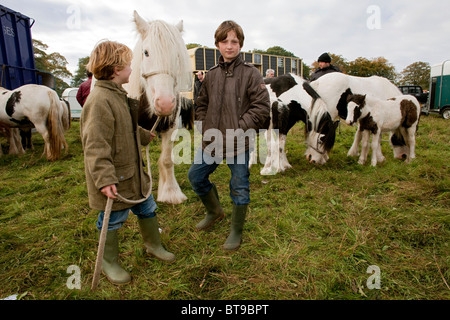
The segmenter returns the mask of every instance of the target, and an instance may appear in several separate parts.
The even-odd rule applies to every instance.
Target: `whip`
[[[114,200],[108,197],[104,213],[103,223],[100,235],[99,244],[97,254],[93,279],[91,287],[91,290],[95,290],[97,287],[100,279],[100,275],[102,268],[102,262],[104,253],[104,249],[106,240],[106,236],[110,218],[112,207]],[[147,194],[144,199],[138,200],[130,200],[125,198],[119,194],[116,194],[116,197],[122,202],[129,204],[136,205],[141,203],[148,199],[152,192],[152,181],[149,151],[149,145],[147,145],[146,148],[147,166],[148,174],[150,178],[150,185],[149,190]],[[161,117],[158,117],[155,124],[151,130],[152,135],[153,134],[161,120]]]

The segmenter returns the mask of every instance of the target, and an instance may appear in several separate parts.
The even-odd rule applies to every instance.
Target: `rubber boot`
[[[151,254],[160,260],[168,262],[172,262],[176,259],[175,255],[165,250],[161,243],[158,221],[156,215],[155,217],[139,220],[139,225],[141,233],[147,253]]]
[[[108,231],[106,237],[103,257],[102,262],[102,270],[110,282],[114,284],[119,285],[125,284],[131,281],[131,277],[129,273],[121,267],[118,261],[119,252],[118,233],[116,229],[112,231]]]
[[[227,251],[233,251],[239,249],[242,241],[242,233],[244,225],[248,207],[248,205],[242,205],[238,206],[233,204],[233,208],[231,226],[231,231],[224,245],[223,244],[223,249]]]
[[[220,204],[217,190],[214,183],[212,188],[208,194],[200,197],[201,200],[205,207],[207,211],[206,216],[201,222],[196,225],[196,230],[201,231],[206,230],[210,228],[217,222],[223,219],[225,215],[223,210]]]

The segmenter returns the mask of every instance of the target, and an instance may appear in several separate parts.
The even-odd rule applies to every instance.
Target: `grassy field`
[[[176,176],[188,199],[184,204],[175,206],[159,203],[158,213],[164,245],[178,257],[175,263],[168,265],[145,255],[136,219],[132,214],[120,232],[121,262],[134,278],[131,284],[119,287],[112,285],[102,276],[98,290],[94,292],[90,290],[99,237],[95,227],[98,213],[88,207],[78,121],[66,134],[70,149],[62,160],[51,163],[42,158],[43,140],[37,133],[33,137],[35,149],[20,157],[5,155],[0,160],[0,299],[16,294],[26,300],[130,299],[137,300],[338,300],[433,300],[450,299],[450,215],[449,190],[450,122],[434,116],[422,117],[417,140],[417,158],[410,166],[394,159],[388,143],[383,140],[383,151],[388,161],[376,168],[358,165],[356,159],[346,157],[356,129],[343,125],[328,164],[318,167],[306,163],[302,124],[297,125],[289,135],[287,144],[288,158],[294,169],[275,176],[259,176],[262,165],[252,167],[251,185],[252,201],[240,251],[226,254],[221,247],[229,232],[230,216],[209,232],[196,233],[193,226],[202,219],[204,210],[186,178],[189,165],[176,166]],[[228,186],[229,168],[221,165],[211,178],[218,188],[223,205],[229,216],[231,209]],[[380,269],[381,288],[368,289],[368,266],[376,266]],[[66,271],[71,266],[77,266],[81,273],[81,289],[69,288],[66,283],[73,274]],[[152,164],[155,192],[157,188],[159,141],[152,148]],[[5,138],[0,138],[5,150]]]

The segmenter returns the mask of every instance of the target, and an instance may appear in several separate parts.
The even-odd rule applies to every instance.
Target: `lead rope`
[[[91,290],[95,290],[98,285],[102,268],[102,262],[104,253],[104,249],[106,240],[106,236],[109,223],[110,216],[114,200],[108,197],[107,202],[105,209],[102,227],[100,236],[94,273]],[[143,202],[149,198],[152,192],[152,181],[150,160],[149,153],[149,143],[146,147],[146,154],[148,170],[148,174],[150,178],[150,187],[146,197],[140,200],[130,200],[125,198],[119,194],[116,194],[116,197],[122,202],[135,205]],[[158,117],[152,129],[151,128],[151,133],[153,134],[161,120],[161,117]]]

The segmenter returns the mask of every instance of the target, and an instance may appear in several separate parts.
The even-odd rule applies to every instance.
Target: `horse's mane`
[[[166,70],[176,76],[177,80],[176,91],[190,91],[192,86],[192,76],[190,59],[183,39],[180,32],[177,27],[160,20],[149,21],[149,27],[144,37],[149,39],[152,63],[159,68],[154,71]],[[144,90],[143,85],[143,80],[141,76],[142,53],[143,45],[143,39],[141,34],[139,34],[137,43],[134,50],[134,56],[132,64],[133,73],[130,78],[128,89],[130,96],[136,98],[140,96]]]

